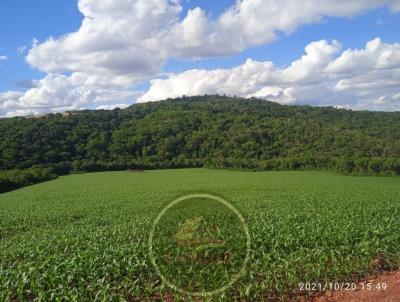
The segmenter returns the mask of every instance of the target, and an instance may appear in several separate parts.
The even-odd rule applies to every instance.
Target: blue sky
[[[55,1],[47,0],[37,0],[33,1],[23,0],[18,0],[8,1],[0,1],[0,55],[6,55],[9,59],[0,66],[0,91],[18,89],[16,83],[26,79],[39,79],[45,74],[32,68],[25,62],[24,56],[18,53],[17,49],[24,46],[29,49],[31,47],[33,38],[43,42],[50,36],[56,37],[78,29],[83,17],[79,12],[75,1],[67,0],[59,0]]]
[[[241,49],[220,54],[216,57],[211,54],[202,55],[207,51],[190,48],[191,54],[180,55],[180,50],[173,50],[171,55],[165,55],[158,64],[149,67],[149,71],[124,73],[120,76],[131,77],[130,87],[117,87],[124,97],[116,97],[115,101],[107,98],[110,104],[132,104],[142,93],[151,88],[150,80],[163,79],[167,81],[159,84],[183,85],[182,79],[170,79],[168,73],[181,74],[188,70],[205,69],[210,71],[218,69],[228,70],[243,66],[248,59],[261,62],[272,61],[276,69],[283,70],[302,57],[306,46],[315,41],[325,40],[329,43],[336,39],[341,45],[341,50],[335,55],[340,58],[341,52],[350,49],[363,49],[369,41],[378,38],[386,45],[397,45],[400,41],[400,14],[391,7],[384,4],[380,7],[360,10],[345,16],[336,17],[322,14],[321,20],[296,24],[294,32],[286,34],[278,29],[276,39],[272,41],[266,40],[262,43],[248,43]],[[21,0],[6,0],[0,2],[0,56],[8,58],[0,61],[0,93],[8,91],[24,92],[30,89],[26,86],[30,79],[38,81],[55,72],[40,60],[52,60],[51,53],[45,58],[36,59],[39,55],[33,56],[33,60],[27,64],[26,58],[34,39],[38,40],[39,46],[43,46],[48,38],[52,37],[58,41],[66,34],[78,31],[84,18],[77,5],[77,1],[65,0],[39,0],[35,1]],[[175,23],[181,22],[188,16],[188,11],[197,7],[201,8],[210,24],[217,21],[227,10],[235,5],[235,0],[208,1],[192,0],[190,1],[181,1],[181,9]],[[63,66],[56,74],[69,76],[75,72],[81,74],[81,70]],[[280,86],[271,86],[268,92],[288,89],[285,84]],[[390,90],[390,95],[381,95],[396,100],[397,90]],[[321,91],[326,100],[316,105],[326,105],[333,96],[326,97]],[[396,110],[400,107],[392,102],[390,107],[382,109]],[[83,107],[96,108],[98,104],[88,103]],[[143,55],[142,60],[152,60],[153,56]],[[376,104],[370,108],[380,110],[376,106],[380,101],[370,99]],[[178,91],[187,89],[190,95],[191,88],[177,87]],[[207,93],[214,91],[209,87],[203,90]],[[64,60],[60,49],[58,60]],[[331,105],[341,106],[336,99]],[[307,103],[307,99],[300,99],[299,103]],[[125,0],[134,3],[142,0]],[[133,18],[129,22],[135,23],[137,19]],[[266,96],[275,97],[275,92]],[[45,110],[51,110],[48,103]],[[106,108],[109,103],[101,104]],[[91,5],[90,0],[81,0],[87,2]],[[99,89],[96,85],[96,96]],[[111,59],[107,66],[113,63]],[[269,82],[263,84],[269,87]],[[281,7],[284,14],[285,7]],[[330,15],[337,15],[336,11]],[[229,88],[226,93],[231,93]],[[146,95],[151,97],[152,93]],[[314,100],[308,102],[313,104]]]

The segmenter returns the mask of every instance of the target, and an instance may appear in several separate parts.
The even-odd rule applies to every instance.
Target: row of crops
[[[299,282],[353,281],[375,272],[398,269],[400,258],[400,178],[351,177],[321,172],[238,172],[198,169],[158,171],[140,173],[114,172],[74,175],[0,195],[0,301],[118,301],[191,300],[187,296],[167,285],[156,271],[149,254],[149,233],[158,214],[174,199],[191,193],[206,193],[225,198],[240,212],[248,226],[251,239],[249,258],[246,269],[234,285],[215,295],[201,298],[205,301],[262,301],[278,298],[285,300],[298,295],[313,295],[311,292],[299,292]],[[207,247],[218,251],[222,244],[236,242],[238,249],[229,254],[230,261],[243,259],[244,238],[232,215],[226,215],[218,209],[210,211],[211,206],[199,203],[193,208],[188,207],[160,222],[155,238],[156,251],[165,253],[174,249],[164,238],[174,238],[177,229],[195,224],[197,228],[209,217],[218,218],[217,234],[223,238]],[[204,264],[176,266],[159,256],[158,262],[162,273],[180,287],[192,290],[207,291],[221,287],[240,267],[237,262],[231,262],[229,276],[219,269],[229,266],[208,267]],[[198,218],[181,223],[194,215]],[[185,239],[186,233],[182,231],[180,237]],[[203,233],[211,229],[203,226]],[[189,245],[180,245],[182,251]]]

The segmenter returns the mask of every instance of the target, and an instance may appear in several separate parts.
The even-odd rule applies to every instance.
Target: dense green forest
[[[0,120],[0,170],[50,168],[49,176],[68,173],[72,171],[92,171],[192,167],[208,167],[257,170],[329,170],[358,175],[400,175],[400,112],[389,113],[381,112],[358,112],[328,107],[323,108],[306,106],[285,106],[263,100],[232,98],[220,96],[203,96],[199,97],[187,97],[155,103],[137,104],[125,109],[71,112],[64,114],[51,114],[40,117],[20,117]],[[7,179],[2,171],[1,179]]]

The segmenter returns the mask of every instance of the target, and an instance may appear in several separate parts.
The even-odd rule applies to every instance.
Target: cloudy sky
[[[212,94],[216,93],[249,97],[254,96],[286,104],[304,104],[373,110],[396,111],[400,109],[400,0],[145,0],[2,0],[0,4],[0,116],[27,115],[87,108],[108,109],[184,95]]]

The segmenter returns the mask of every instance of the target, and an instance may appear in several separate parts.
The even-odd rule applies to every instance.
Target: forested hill
[[[217,96],[204,96],[177,99],[154,103],[138,104],[124,110],[71,112],[66,114],[52,114],[41,117],[22,117],[0,120],[0,170],[26,169],[35,165],[55,167],[57,173],[65,173],[70,170],[88,171],[188,167],[211,167],[264,170],[320,169],[341,171],[345,173],[377,175],[400,174],[400,113],[364,112],[305,106],[287,106],[256,99],[247,100]]]

